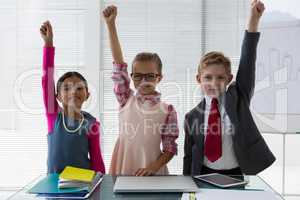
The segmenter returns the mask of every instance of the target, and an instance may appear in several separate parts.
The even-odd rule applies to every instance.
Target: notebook
[[[126,193],[155,192],[195,192],[199,190],[192,177],[188,176],[150,176],[146,177],[126,176],[119,176],[116,180],[113,190],[116,193]]]
[[[95,174],[95,171],[92,170],[79,168],[70,166],[66,166],[64,170],[62,172],[59,177],[59,179],[64,180],[68,180],[81,181],[90,183],[92,181]]]
[[[61,189],[68,188],[81,187],[86,187],[90,185],[95,175],[95,171],[87,169],[78,168],[69,166],[67,166],[59,176],[58,187]]]

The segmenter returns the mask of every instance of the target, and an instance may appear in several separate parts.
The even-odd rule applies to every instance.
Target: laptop
[[[150,192],[151,193],[155,192],[159,193],[166,192],[194,192],[199,191],[199,190],[192,177],[188,176],[149,176],[145,177],[127,176],[119,176],[116,180],[113,190],[116,193],[146,193]]]

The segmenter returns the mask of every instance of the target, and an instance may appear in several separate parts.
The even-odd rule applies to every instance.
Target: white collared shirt
[[[226,112],[225,107],[225,93],[218,98],[218,101],[219,109],[221,117],[222,135],[222,155],[219,159],[214,162],[210,162],[204,154],[204,165],[212,169],[219,170],[226,170],[235,168],[239,166],[234,152],[233,145],[233,141],[234,129],[229,117]],[[204,117],[204,130],[205,140],[206,138],[207,131],[209,112],[210,114],[211,104],[212,98],[208,96],[204,96],[206,103]]]

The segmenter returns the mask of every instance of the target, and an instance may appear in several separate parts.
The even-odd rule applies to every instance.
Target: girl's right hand
[[[45,45],[46,46],[53,46],[53,36],[52,27],[49,21],[47,21],[43,23],[40,28],[40,33],[42,38],[43,38]]]
[[[107,7],[103,10],[102,14],[107,24],[111,24],[116,22],[115,21],[117,14],[117,7],[113,5]]]

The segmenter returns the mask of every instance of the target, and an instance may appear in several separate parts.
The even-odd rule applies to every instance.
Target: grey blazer
[[[253,95],[255,84],[255,73],[256,51],[260,33],[250,33],[245,31],[244,39],[242,44],[241,55],[236,81],[230,84],[225,95],[225,109],[234,127],[235,134],[233,136],[233,147],[239,165],[243,173],[251,175],[254,175],[262,171],[271,165],[276,160],[260,133],[253,119],[249,108],[251,99]],[[201,174],[204,156],[204,135],[203,131],[205,103],[205,99],[203,99],[196,107],[186,114],[184,123],[185,139],[184,145],[183,172],[184,175],[197,175]]]

